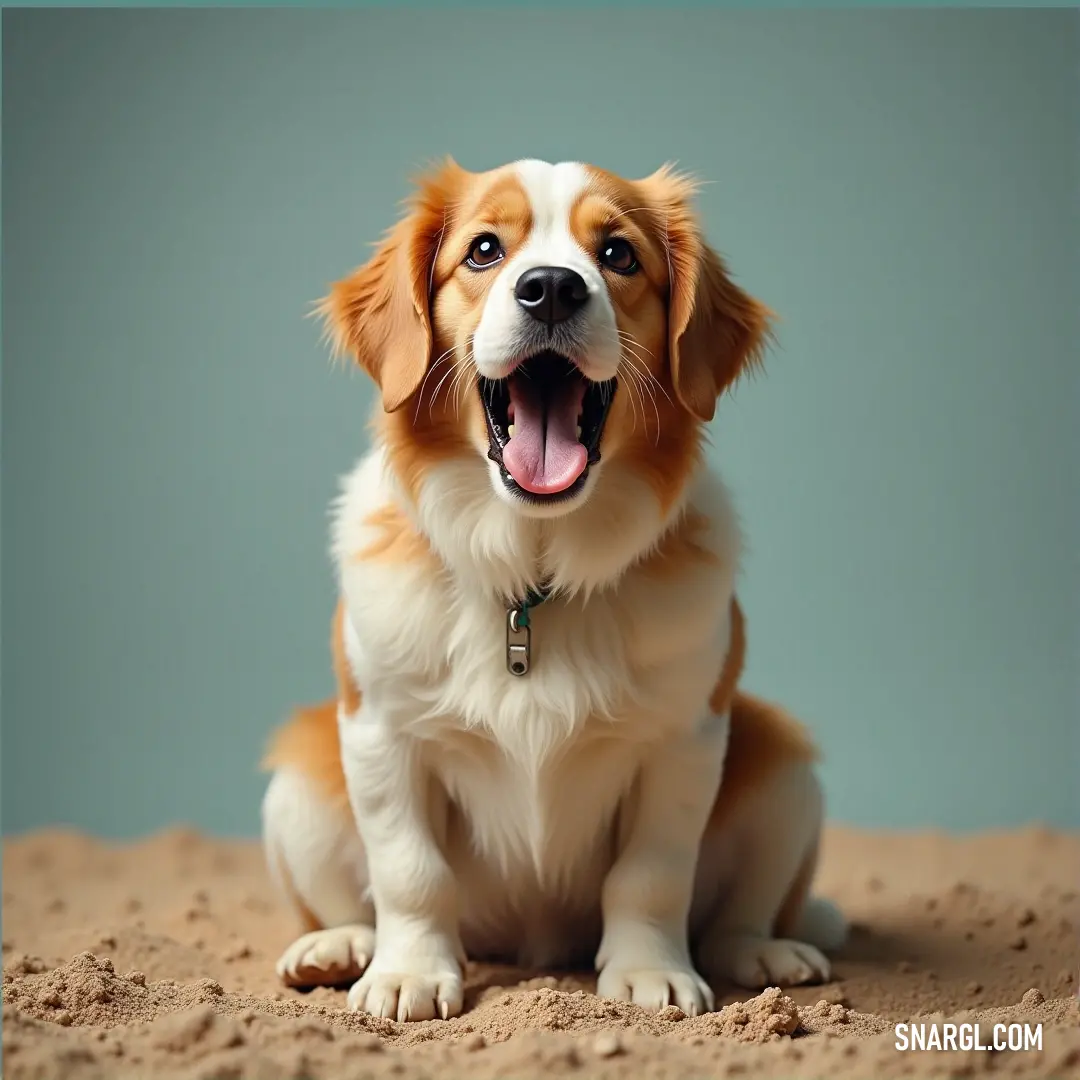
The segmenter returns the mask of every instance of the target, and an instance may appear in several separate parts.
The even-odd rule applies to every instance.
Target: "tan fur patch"
[[[690,509],[680,519],[664,536],[656,547],[640,565],[641,572],[653,578],[667,578],[679,576],[686,572],[688,564],[701,563],[719,563],[719,557],[701,541],[702,535],[709,529],[709,522],[700,512]],[[741,652],[737,662],[741,671]],[[739,629],[741,634],[741,612]]]
[[[741,676],[745,661],[746,643],[745,622],[742,610],[735,596],[731,599],[730,620],[729,647],[720,676],[709,699],[710,710],[716,715],[722,715],[730,710],[733,702],[738,681]]]
[[[365,520],[365,524],[378,530],[378,536],[354,556],[358,561],[375,560],[399,564],[428,564],[437,567],[438,562],[427,541],[415,528],[401,509],[392,504],[387,504],[370,514]]]
[[[351,713],[360,707],[361,693],[353,675],[345,652],[343,632],[345,613],[343,601],[339,601],[332,620],[331,651],[338,697],[318,704],[297,709],[287,722],[273,733],[262,763],[264,769],[291,768],[308,778],[317,788],[327,804],[348,808],[348,796],[341,758],[338,727],[338,704]]]
[[[424,404],[428,392],[438,392],[435,386],[431,391],[426,391],[418,409],[410,408],[397,413],[383,414],[376,418],[375,427],[385,448],[391,469],[414,504],[418,503],[425,476],[431,468],[454,458],[473,453],[458,421],[450,413],[444,402]],[[478,396],[470,392],[464,401],[466,417],[472,413],[474,404],[480,423],[482,419]]]
[[[468,174],[468,181],[450,205],[452,216],[443,247],[436,262],[437,277],[441,281],[457,273],[468,242],[485,231],[496,234],[505,250],[510,253],[526,241],[533,226],[532,207],[519,175],[513,167],[504,167],[487,174]],[[485,277],[464,273],[461,280],[477,286]]]
[[[262,763],[265,769],[290,768],[302,774],[315,785],[328,804],[348,807],[348,798],[338,736],[337,702],[330,700],[320,704],[298,709],[287,722],[273,733]]]
[[[805,728],[778,706],[738,691],[733,696],[730,713],[730,734],[721,787],[710,817],[709,828],[716,828],[772,773],[786,764],[809,763],[817,759],[817,750]]]
[[[669,513],[701,459],[702,433],[696,425],[687,424],[674,408],[665,402],[657,407],[660,414],[659,436],[656,435],[655,417],[642,423],[643,437],[631,439],[624,452],[624,460],[635,474],[646,482],[655,494],[662,514]],[[650,410],[651,406],[646,402],[639,407],[641,411]]]
[[[740,804],[765,782],[770,774],[787,764],[808,763],[816,760],[817,750],[805,728],[779,707],[741,692],[734,692],[731,699],[729,740],[721,787],[706,827],[707,831],[720,829]],[[774,923],[774,934],[787,937],[795,927],[808,895],[816,867],[817,849],[816,843],[804,860],[789,889]],[[718,703],[723,692],[722,687],[729,674],[727,665],[711,700]],[[733,601],[733,616],[740,609]],[[741,635],[742,617],[739,611],[738,620]],[[733,617],[733,643],[735,639],[735,621]]]
[[[776,937],[789,938],[796,935],[799,918],[809,894],[817,866],[818,846],[816,842],[803,861],[774,921],[773,932]]]

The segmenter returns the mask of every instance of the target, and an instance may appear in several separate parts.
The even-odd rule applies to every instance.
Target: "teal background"
[[[740,591],[751,623],[747,686],[785,702],[818,732],[833,817],[866,825],[970,828],[1042,821],[1080,826],[1080,562],[1080,193],[1080,15],[1076,12],[438,11],[5,11],[3,20],[2,815],[6,832],[58,821],[123,836],[182,820],[227,833],[254,833],[262,782],[254,767],[266,734],[293,704],[329,694],[328,622],[333,600],[325,512],[340,473],[363,451],[371,390],[363,378],[332,370],[306,311],[331,279],[365,258],[418,164],[448,151],[474,170],[523,156],[582,159],[640,176],[670,157],[712,181],[701,197],[709,234],[747,286],[784,317],[766,377],[744,385],[717,415],[714,456],[733,488],[751,542]]]

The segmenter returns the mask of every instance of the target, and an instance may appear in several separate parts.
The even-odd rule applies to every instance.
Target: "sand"
[[[450,1021],[403,1025],[344,1012],[345,990],[290,991],[277,984],[272,965],[296,929],[271,892],[256,843],[210,840],[189,830],[173,830],[130,845],[109,845],[73,832],[50,831],[6,841],[3,868],[3,1065],[8,1080],[111,1080],[128,1077],[267,1080],[478,1077],[687,1078],[720,1076],[870,1078],[910,1075],[1080,1077],[1080,1015],[1077,1008],[1080,908],[1080,837],[1039,829],[957,838],[936,834],[878,835],[833,826],[827,833],[819,886],[842,904],[855,924],[851,941],[837,959],[829,985],[752,994],[719,987],[721,1011],[692,1019],[671,1008],[658,1015],[594,997],[589,974],[539,973],[477,965],[469,968],[465,1015]],[[893,1024],[919,1016],[925,1022],[978,1021],[987,1040],[995,1022],[1043,1023],[1042,1051],[896,1051]]]

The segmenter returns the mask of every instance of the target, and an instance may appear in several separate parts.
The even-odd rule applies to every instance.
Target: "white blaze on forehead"
[[[589,379],[602,382],[615,376],[621,355],[615,315],[595,253],[586,250],[572,232],[571,215],[592,182],[589,168],[575,161],[553,164],[537,160],[522,160],[506,168],[516,176],[529,203],[532,221],[527,238],[498,271],[472,340],[474,364],[481,375],[491,379],[505,378],[536,344],[536,325],[515,298],[515,285],[524,272],[540,267],[562,267],[576,271],[585,282],[591,301],[574,322],[573,328],[557,330],[552,347],[567,351]]]
[[[519,272],[540,265],[561,265],[580,270],[579,262],[586,256],[570,230],[571,211],[589,185],[589,174],[584,166],[575,162],[552,164],[537,160],[523,160],[513,166],[521,181],[532,210],[533,222],[529,239],[514,266]]]

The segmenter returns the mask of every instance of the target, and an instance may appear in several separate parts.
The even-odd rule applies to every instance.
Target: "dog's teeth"
[[[580,440],[582,433],[582,428],[579,424],[576,428],[576,437]]]
[[[512,423],[508,426],[508,435],[511,439],[515,436],[516,430],[516,425]]]

